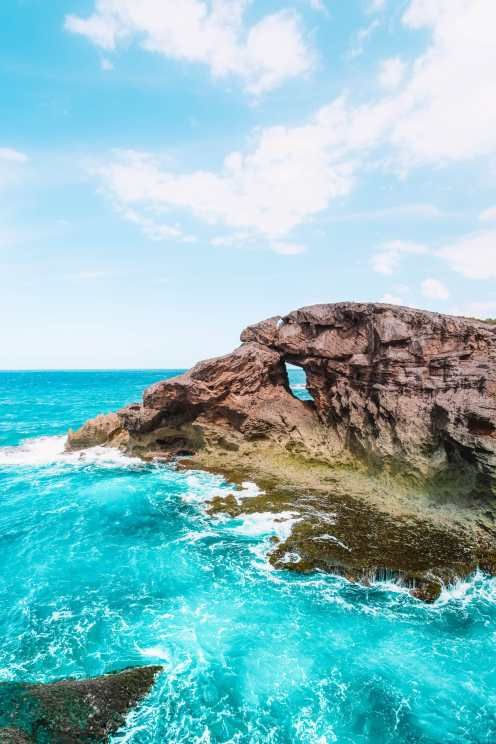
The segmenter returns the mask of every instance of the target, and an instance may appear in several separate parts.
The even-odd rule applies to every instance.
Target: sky
[[[310,304],[343,301],[379,301],[477,317],[496,317],[496,3],[492,0],[91,0],[1,0],[0,15],[0,369],[107,368],[180,368],[233,349],[245,325]]]

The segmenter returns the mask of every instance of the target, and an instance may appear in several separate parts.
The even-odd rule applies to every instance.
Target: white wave
[[[250,537],[261,537],[271,535],[276,535],[282,540],[287,540],[297,519],[297,515],[291,512],[272,513],[267,512],[245,515],[241,515],[242,524],[227,528],[234,533]]]
[[[65,443],[67,438],[64,436],[49,436],[32,439],[26,440],[17,446],[5,447],[0,448],[0,466],[17,466],[42,465],[54,463],[64,454]]]
[[[264,494],[265,492],[258,487],[256,483],[249,481],[243,481],[241,484],[241,488],[237,489],[234,495],[238,501],[238,503],[243,500],[249,498],[253,498]]]
[[[102,447],[94,447],[76,452],[65,452],[67,436],[45,436],[26,440],[16,446],[4,447],[0,448],[0,467],[33,467],[49,465],[60,463],[72,465],[85,465],[92,464],[104,466],[116,466],[142,465],[142,461],[137,458],[127,456],[115,449]]]
[[[496,604],[496,577],[490,577],[478,570],[473,575],[448,586],[444,586],[440,596],[433,606],[441,607],[449,603],[456,603],[464,605],[468,604],[474,600],[484,600],[492,604]]]
[[[217,537],[219,534],[213,531],[206,530],[204,531],[198,531],[200,532],[190,531],[183,536],[177,539],[178,542],[187,542],[194,543],[205,539],[211,537]]]
[[[203,504],[209,501],[216,496],[226,496],[226,491],[220,486],[225,482],[222,476],[216,476],[212,474],[199,471],[194,472],[190,470],[185,477],[185,481],[189,490],[181,496],[184,502],[195,504]]]
[[[203,473],[199,471],[187,473],[185,480],[189,490],[181,496],[184,502],[195,504],[203,504],[210,501],[216,497],[224,498],[228,495],[233,495],[239,505],[245,499],[255,497],[264,493],[260,490],[256,484],[250,481],[246,481],[242,482],[241,486],[232,486],[221,476],[216,476],[210,473]]]
[[[137,649],[141,656],[146,658],[161,659],[159,660],[170,662],[170,654],[168,650],[160,646],[155,646],[144,648],[137,646]]]

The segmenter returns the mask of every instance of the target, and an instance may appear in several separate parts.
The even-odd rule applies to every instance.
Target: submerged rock
[[[242,345],[229,355],[199,363],[184,375],[158,383],[145,390],[142,402],[89,422],[69,437],[68,448],[76,449],[102,443],[145,458],[194,455],[194,464],[229,473],[238,469],[257,479],[269,476],[283,483],[299,485],[298,505],[302,503],[301,488],[320,495],[342,493],[349,487],[349,494],[393,517],[390,524],[395,525],[395,515],[433,518],[433,509],[441,507],[444,529],[471,522],[471,539],[494,544],[494,498],[496,494],[496,326],[480,321],[382,304],[340,303],[312,306],[250,326],[241,335]],[[291,393],[285,363],[295,364],[305,370],[312,401],[300,401]],[[349,474],[364,473],[372,485],[357,484]],[[333,561],[310,561],[321,568]]]
[[[126,715],[149,691],[162,667],[151,666],[129,669],[91,679],[75,680],[69,679],[47,684],[0,683],[0,744],[22,744],[29,742],[33,744],[87,744],[104,742],[124,724]]]

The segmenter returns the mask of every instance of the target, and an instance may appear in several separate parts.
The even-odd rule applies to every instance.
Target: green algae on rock
[[[284,465],[279,463],[279,476],[266,477],[254,470],[234,471],[222,470],[227,479],[238,484],[247,479],[254,479],[263,490],[255,496],[244,497],[235,488],[225,496],[214,496],[206,509],[212,517],[223,514],[236,518],[258,513],[290,513],[294,515],[294,523],[290,535],[283,541],[276,539],[269,555],[270,562],[275,568],[304,573],[318,570],[343,576],[350,580],[366,584],[384,578],[398,581],[410,588],[413,595],[425,601],[433,601],[438,598],[444,585],[449,585],[481,568],[490,572],[494,572],[496,532],[485,525],[485,529],[469,518],[454,520],[451,515],[424,502],[417,515],[408,508],[408,501],[396,500],[393,513],[384,506],[388,493],[380,481],[354,473],[334,473],[334,482],[310,478],[311,468],[303,469],[306,479],[298,475],[299,471],[288,458]],[[266,462],[265,466],[274,473],[275,469]],[[321,469],[315,466],[313,470],[322,475]],[[218,466],[211,469],[215,472],[220,471]]]
[[[68,679],[48,684],[33,684],[4,682],[0,684],[0,744],[12,744],[28,742],[32,744],[95,744],[104,742],[124,724],[126,715],[149,691],[158,673],[163,669],[159,665],[127,669],[91,679]]]

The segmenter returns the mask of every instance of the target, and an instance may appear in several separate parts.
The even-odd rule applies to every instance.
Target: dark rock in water
[[[0,744],[30,744],[33,740],[30,738],[23,732],[18,729],[8,728],[0,728]]]
[[[471,558],[456,560],[456,549],[435,552],[436,569],[444,563],[474,567],[486,561],[494,565],[494,498],[496,494],[496,327],[482,321],[381,304],[342,303],[312,306],[250,326],[241,335],[242,345],[229,355],[199,363],[184,375],[158,383],[145,390],[142,402],[89,422],[68,438],[68,450],[102,443],[146,459],[194,455],[193,464],[230,475],[239,472],[260,482],[266,477],[296,488],[293,502],[284,506],[300,513],[321,513],[326,496],[328,509],[336,508],[338,494],[343,502],[345,493],[390,517],[391,547],[388,560],[379,563],[374,541],[361,540],[363,565],[370,566],[364,551],[374,556],[377,568],[403,563],[399,546],[404,536],[412,543],[412,531],[403,532],[398,519],[410,519],[413,531],[421,529],[419,519],[435,520],[435,528],[454,533],[470,522],[471,529],[461,553]],[[337,547],[313,535],[313,548],[307,538],[301,564],[334,571]],[[304,368],[313,402],[295,398],[287,381],[286,362]],[[439,593],[439,576],[450,576],[449,570],[430,579],[419,549],[415,565],[423,566],[425,593]],[[372,516],[365,521],[359,509],[353,527],[342,509],[340,520],[352,533],[364,529],[374,533]],[[351,569],[351,560],[339,557],[344,572]]]
[[[127,713],[147,694],[162,667],[151,666],[129,669],[91,679],[77,680],[69,679],[50,684],[0,683],[0,744],[23,744],[27,742],[34,744],[88,744],[104,742],[124,724]]]

